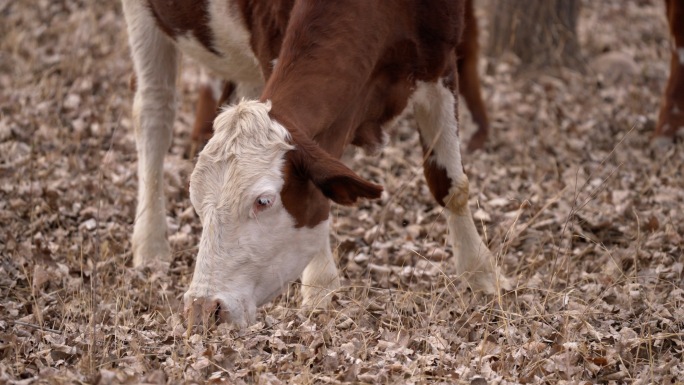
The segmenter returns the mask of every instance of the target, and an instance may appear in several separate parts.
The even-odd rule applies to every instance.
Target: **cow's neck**
[[[318,9],[318,4],[292,10],[290,23],[278,62],[262,96],[262,100],[272,100],[272,115],[283,122],[286,128],[300,130],[332,155],[339,158],[345,145],[354,139],[355,129],[364,119],[362,107],[366,101],[359,98],[373,86],[372,76],[389,35],[387,31],[370,31],[372,23],[352,20],[337,19],[326,10]],[[307,25],[301,25],[300,19],[308,20]]]
[[[282,92],[264,93],[263,100],[271,100],[272,104],[271,115],[289,130],[297,130],[311,139],[315,140],[322,148],[335,157],[340,157],[343,149],[352,139],[354,127],[358,125],[356,117],[357,113],[355,103],[348,103],[351,99],[342,95],[347,94],[354,94],[352,90],[346,90],[342,87],[329,87],[325,80],[321,79],[322,86],[314,84],[305,85],[299,84]]]

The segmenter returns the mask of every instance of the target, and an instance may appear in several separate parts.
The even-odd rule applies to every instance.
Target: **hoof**
[[[156,269],[163,266],[164,264],[168,267],[172,259],[171,249],[167,240],[163,239],[162,241],[156,242],[147,242],[142,244],[134,240],[133,245],[133,268],[147,268]]]
[[[466,150],[470,153],[483,149],[488,139],[488,134],[486,131],[478,130],[471,137]]]
[[[330,306],[334,292],[340,287],[339,279],[336,275],[332,280],[331,279],[325,287],[303,286],[302,289],[303,301],[302,306],[305,311],[324,310]]]
[[[659,135],[653,137],[651,141],[651,148],[655,151],[659,152],[669,150],[674,144],[674,138],[671,136]]]
[[[475,292],[480,292],[491,295],[497,295],[502,291],[500,290],[508,291],[512,290],[513,286],[509,279],[503,275],[497,266],[494,271],[484,272],[472,272],[463,274],[463,278],[471,289]]]

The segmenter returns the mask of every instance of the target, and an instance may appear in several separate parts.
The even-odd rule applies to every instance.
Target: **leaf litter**
[[[117,2],[42,1],[0,3],[0,169],[0,382],[13,384],[86,382],[98,384],[169,383],[459,383],[470,384],[615,383],[684,383],[684,299],[682,250],[684,229],[684,149],[681,141],[668,148],[653,149],[649,143],[668,70],[670,44],[661,1],[625,1],[583,2],[579,34],[591,71],[584,76],[570,71],[524,79],[515,76],[515,59],[482,60],[484,93],[492,120],[492,137],[485,151],[463,155],[471,184],[471,204],[478,227],[517,288],[497,298],[473,294],[459,281],[452,264],[450,247],[445,243],[446,225],[423,180],[415,124],[410,116],[389,131],[391,144],[376,158],[351,150],[344,157],[362,175],[387,187],[382,199],[352,208],[334,206],[332,238],[344,285],[334,296],[331,309],[312,313],[302,312],[298,284],[259,310],[258,323],[242,331],[226,325],[192,329],[188,338],[182,314],[182,295],[190,282],[200,228],[188,200],[187,183],[193,162],[185,157],[200,71],[195,63],[184,60],[174,141],[165,165],[168,230],[175,256],[166,273],[131,269],[130,239],[136,192],[136,152],[131,120],[132,95],[127,86],[131,68],[123,19]],[[623,64],[618,75],[605,63],[617,57]],[[464,137],[474,128],[462,107]],[[486,38],[487,11],[481,8],[483,33]]]

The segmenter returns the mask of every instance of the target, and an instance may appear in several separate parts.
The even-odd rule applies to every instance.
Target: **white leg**
[[[331,299],[329,294],[340,286],[337,268],[330,247],[329,240],[325,248],[309,262],[303,273],[302,280],[302,284],[303,304],[305,308],[324,308],[328,306]]]
[[[458,133],[457,110],[457,100],[451,90],[441,83],[419,83],[414,96],[415,117],[418,124],[424,149],[429,155],[424,166],[427,182],[433,195],[445,208],[457,271],[473,289],[495,294],[499,287],[507,288],[509,284],[501,274],[493,256],[478,234],[468,206],[469,184],[468,179],[463,170]]]
[[[163,161],[171,143],[173,122],[175,115],[175,86],[178,67],[178,53],[171,40],[158,29],[145,2],[138,0],[123,0],[123,6],[128,28],[129,39],[137,80],[137,87],[133,107],[133,115],[138,156],[138,198],[134,230],[132,239],[134,263],[136,267],[165,260],[169,260],[171,256],[169,244],[166,237],[165,205],[163,173]]]

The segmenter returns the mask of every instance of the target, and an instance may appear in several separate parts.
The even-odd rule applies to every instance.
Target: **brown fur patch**
[[[289,20],[291,11],[294,5],[295,0],[263,0],[259,1],[237,0],[235,3],[240,11],[247,27],[251,34],[250,43],[253,51],[259,61],[265,79],[269,78],[273,68],[272,67],[271,61],[278,57]]]
[[[313,142],[304,137],[295,129],[291,129],[293,143],[296,148],[288,152],[286,158],[286,164],[284,168],[285,182],[281,195],[283,203],[288,212],[295,217],[297,226],[313,227],[328,217],[329,206],[328,199],[342,205],[351,205],[361,198],[375,199],[380,197],[382,187],[371,183],[363,179],[339,161],[331,156],[321,149]]]
[[[208,10],[208,0],[176,0],[172,1],[164,0],[148,0],[148,5],[160,29],[171,38],[176,39],[178,36],[190,33],[208,50],[216,55],[220,55],[213,45],[213,39],[212,32],[208,24],[210,17]]]
[[[320,190],[318,190],[310,180],[299,173],[295,168],[291,162],[286,162],[283,171],[285,181],[280,195],[285,209],[295,218],[296,227],[307,227],[312,228],[329,217],[330,205],[329,201]]]
[[[446,206],[445,201],[449,194],[449,190],[451,186],[451,180],[447,174],[446,170],[430,159],[429,159],[423,164],[425,178],[430,191],[439,204],[444,207]]]
[[[315,139],[330,155],[339,156],[344,146],[352,142],[365,147],[365,140],[375,141],[382,136],[378,135],[379,127],[404,110],[416,80],[434,81],[444,75],[462,31],[463,1],[436,1],[427,3],[415,0],[391,2],[358,1],[332,6],[327,2],[299,2],[292,12],[276,69],[267,83],[261,100],[273,100],[273,111],[293,122],[310,138]]]
[[[677,49],[684,48],[684,4],[678,0],[665,0],[668,20],[672,37],[676,48],[672,50],[670,65],[670,74],[665,92],[664,92],[659,113],[659,117],[654,136],[663,136],[674,137],[679,128],[684,126],[684,72],[683,65],[679,60],[679,56]]]

